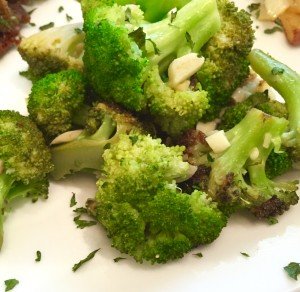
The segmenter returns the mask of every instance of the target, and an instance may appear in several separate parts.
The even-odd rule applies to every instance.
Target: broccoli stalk
[[[84,171],[99,172],[102,167],[103,160],[102,155],[104,151],[111,143],[115,143],[121,133],[126,133],[132,131],[142,131],[142,127],[138,121],[134,117],[115,106],[99,103],[90,110],[86,123],[86,127],[78,137],[71,141],[57,145],[52,145],[51,150],[52,158],[54,165],[54,169],[51,174],[53,178],[57,180],[63,178],[67,175],[76,172],[86,170]]]
[[[290,206],[297,203],[298,199],[296,192],[297,188],[296,182],[281,184],[274,183],[267,179],[265,172],[265,163],[268,156],[274,147],[273,141],[279,138],[286,129],[288,124],[287,120],[270,116],[257,109],[252,109],[241,122],[225,134],[232,145],[219,156],[217,156],[211,166],[211,172],[208,187],[209,193],[213,199],[219,202],[223,209],[228,213],[230,213],[237,208],[247,208],[260,218],[273,216],[283,213],[283,208],[286,209]],[[255,148],[258,152],[258,157],[251,158],[250,154]],[[250,180],[248,184],[246,174],[248,170]]]
[[[29,197],[35,200],[39,197],[47,197],[48,193],[48,184],[47,174],[51,171],[53,166],[51,160],[50,152],[46,145],[42,135],[39,131],[34,123],[27,117],[23,117],[19,113],[6,110],[0,111],[0,159],[1,163],[0,184],[0,248],[3,241],[3,217],[9,203],[16,198],[25,197]]]
[[[270,56],[260,50],[256,49],[251,51],[248,57],[252,68],[256,72],[271,86],[280,93],[284,100],[285,100],[289,116],[289,133],[285,135],[285,145],[293,148],[293,157],[295,161],[300,160],[300,99],[299,95],[300,89],[300,77],[298,73],[294,71],[286,65],[274,59]]]

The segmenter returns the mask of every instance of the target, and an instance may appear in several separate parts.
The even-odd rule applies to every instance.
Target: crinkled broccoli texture
[[[84,44],[84,34],[81,30],[82,24],[69,24],[64,26],[51,28],[37,33],[26,38],[23,38],[18,48],[18,50],[22,58],[28,63],[29,67],[28,71],[22,73],[26,77],[32,80],[40,79],[50,73],[53,73],[72,68],[78,70],[82,71],[83,65],[82,59]]]
[[[267,92],[261,92],[263,93],[258,92],[251,95],[243,102],[239,102],[225,109],[224,114],[220,117],[220,121],[218,125],[218,129],[223,129],[221,130],[228,131],[236,125],[246,116],[247,112],[253,108],[257,108],[266,113],[278,117],[287,118],[288,116],[287,110],[285,104],[279,102],[275,100],[270,100]]]
[[[165,71],[172,60],[182,55],[199,49],[219,28],[219,16],[215,1],[211,0],[200,1],[193,0],[179,10],[170,26],[170,18],[166,18],[158,22],[152,23],[146,23],[143,19],[143,12],[136,6],[121,6],[116,4],[101,2],[99,6],[91,3],[95,8],[91,10],[85,9],[87,4],[83,2],[84,18],[84,30],[86,34],[85,45],[85,51],[83,59],[85,67],[84,71],[88,81],[101,98],[116,102],[128,109],[148,114],[149,112],[159,126],[170,135],[177,135],[186,129],[193,127],[207,108],[207,102],[206,93],[198,88],[190,88],[184,92],[174,92],[167,84],[163,82],[158,74],[158,70]],[[153,86],[153,80],[167,93],[166,98]],[[183,116],[191,118],[185,119],[185,123],[178,122]],[[165,111],[168,111],[168,116],[164,117]],[[150,93],[149,88],[156,89]],[[174,103],[169,99],[175,98]]]
[[[57,180],[75,172],[86,171],[97,173],[101,170],[103,161],[102,155],[105,149],[118,141],[120,134],[134,132],[141,132],[145,131],[142,124],[128,112],[120,108],[115,105],[103,103],[97,103],[89,111],[85,127],[81,134],[72,141],[67,142],[56,145],[52,145],[51,150],[52,158],[54,165],[54,169],[51,174],[53,178]]]
[[[188,90],[184,91],[177,91],[170,88],[167,84],[163,82],[156,67],[148,72],[148,77],[144,87],[145,94],[149,100],[149,110],[151,114],[155,119],[156,124],[159,124],[161,129],[172,136],[177,136],[186,130],[190,129],[191,125],[195,125],[199,121],[199,117],[202,116],[205,111],[209,106],[207,96],[207,92],[201,90],[197,91]]]
[[[281,214],[291,206],[298,202],[298,197],[296,193],[297,187],[297,182],[278,183],[267,178],[266,171],[266,163],[271,151],[276,148],[272,141],[278,140],[282,134],[286,131],[288,124],[287,120],[267,115],[261,111],[256,109],[251,109],[243,120],[225,134],[232,145],[220,155],[217,155],[211,165],[211,169],[208,187],[208,192],[213,199],[219,202],[219,207],[226,213],[230,213],[239,208],[246,208],[259,218],[265,218]],[[250,155],[256,149],[258,153],[258,157],[250,158]],[[268,143],[269,138],[271,139]]]
[[[201,54],[205,57],[205,63],[198,72],[197,76],[204,90],[208,91],[210,98],[210,108],[203,119],[206,120],[212,120],[218,116],[221,109],[229,103],[232,94],[236,88],[242,84],[249,74],[249,63],[247,57],[253,45],[254,39],[254,31],[252,28],[252,22],[249,14],[244,10],[238,10],[234,3],[227,0],[218,0],[217,2],[221,19],[221,28],[204,46],[201,50]]]
[[[27,108],[31,119],[35,122],[46,138],[48,142],[60,134],[76,128],[76,123],[78,119],[78,116],[84,116],[85,104],[85,93],[83,77],[81,73],[73,69],[51,74],[33,83],[30,95],[29,96]]]
[[[168,147],[161,143],[161,139],[155,139],[145,135],[121,135],[119,141],[104,152],[103,156],[104,160],[103,173],[98,182],[98,191],[94,202],[91,206],[90,211],[105,228],[115,248],[134,257],[136,261],[141,262],[145,260],[154,263],[161,263],[180,258],[194,247],[211,242],[218,237],[219,233],[226,224],[226,218],[204,193],[196,191],[189,195],[180,192],[174,180],[185,179],[188,175],[190,165],[182,160],[183,147],[178,146]]]
[[[269,55],[258,49],[253,49],[248,57],[252,68],[258,74],[271,86],[277,91],[279,92],[285,101],[288,112],[289,128],[289,133],[286,133],[283,141],[286,146],[291,148],[293,160],[298,162],[300,159],[300,94],[299,96],[300,88],[300,75],[286,65],[276,60]]]
[[[35,124],[27,117],[22,116],[16,112],[3,109],[0,113],[0,159],[1,163],[0,186],[0,217],[0,246],[2,245],[3,239],[3,213],[6,209],[8,204],[14,199],[20,197],[30,197],[35,200],[39,197],[44,197],[48,195],[48,182],[47,175],[53,168],[50,152],[46,145],[42,134],[37,128]]]

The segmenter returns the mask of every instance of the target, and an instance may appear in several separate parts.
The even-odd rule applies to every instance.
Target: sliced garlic
[[[292,0],[265,0],[265,2],[261,6],[260,10],[260,14],[259,19],[262,20],[274,20],[281,14],[289,7],[293,4],[294,1]]]
[[[60,135],[55,138],[54,139],[50,144],[51,145],[55,145],[64,143],[73,141],[74,140],[81,134],[83,130],[75,130],[73,131],[69,131],[64,133]]]
[[[255,160],[258,158],[260,153],[259,154],[259,149],[256,147],[252,149],[250,153],[250,159],[254,161]]]
[[[197,130],[202,132],[207,135],[216,129],[217,123],[219,120],[217,119],[215,120],[214,120],[210,122],[205,123],[201,122],[198,122],[196,126],[196,128]]]
[[[227,138],[224,131],[222,130],[220,131],[218,131],[211,135],[206,138],[206,141],[213,151],[215,153],[220,153],[224,151],[228,148],[229,148],[231,144],[230,143]]]
[[[173,60],[168,69],[169,85],[172,88],[176,88],[177,85],[182,83],[187,80],[193,75],[200,69],[204,62],[204,58],[202,57],[198,57],[196,53],[190,53],[186,55],[185,55],[174,60]]]

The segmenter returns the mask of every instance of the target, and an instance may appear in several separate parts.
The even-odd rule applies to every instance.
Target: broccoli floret
[[[89,209],[96,217],[99,222],[106,228],[108,235],[112,240],[112,245],[119,250],[132,256],[139,262],[145,260],[155,263],[161,263],[180,258],[194,247],[211,242],[217,238],[226,223],[226,218],[218,209],[216,205],[202,192],[196,191],[189,195],[182,193],[177,187],[175,181],[186,179],[189,175],[191,166],[182,160],[183,147],[178,146],[168,147],[161,143],[161,139],[155,139],[145,135],[121,135],[119,141],[106,150],[103,155],[104,163],[103,167],[104,171],[98,182],[98,191],[94,202]]]
[[[214,200],[219,202],[220,206],[227,214],[238,208],[247,208],[255,215],[260,218],[273,216],[281,214],[282,212],[298,202],[298,197],[296,193],[297,187],[297,182],[279,183],[269,180],[266,175],[265,164],[270,153],[275,147],[273,142],[279,139],[286,129],[288,125],[288,121],[283,118],[279,118],[268,115],[257,109],[252,109],[241,122],[225,134],[232,145],[229,148],[215,158],[211,165],[211,172],[208,187],[208,191],[210,195]],[[249,175],[249,181],[246,179]],[[258,154],[257,156],[253,152]]]
[[[272,179],[283,174],[292,169],[293,163],[291,155],[286,149],[282,149],[278,152],[275,152],[273,149],[271,153],[270,153],[266,161],[265,169],[266,175],[269,179]]]
[[[56,145],[52,145],[51,150],[52,158],[54,165],[54,169],[51,174],[53,178],[57,180],[63,178],[67,175],[75,172],[82,171],[98,172],[101,169],[103,160],[102,155],[105,149],[111,145],[109,144],[116,143],[118,140],[121,133],[140,132],[144,131],[143,127],[139,121],[129,113],[116,106],[103,103],[98,103],[91,108],[87,117],[85,129],[75,138],[71,141]]]
[[[29,197],[35,200],[39,197],[46,197],[48,194],[48,183],[47,174],[53,169],[50,152],[46,145],[42,135],[33,122],[27,117],[22,116],[16,112],[3,109],[0,113],[0,162],[1,166],[0,181],[0,248],[3,241],[3,215],[7,208],[9,203],[13,200],[20,197]]]
[[[163,82],[158,72],[165,73],[166,69],[173,59],[191,52],[198,52],[200,48],[219,28],[219,16],[215,0],[207,0],[203,1],[193,0],[181,8],[177,13],[175,18],[171,21],[169,17],[154,23],[147,23],[141,18],[142,12],[137,14],[138,6],[102,5],[84,13],[84,30],[86,34],[84,59],[84,71],[90,84],[102,99],[113,100],[128,109],[136,111],[149,113],[154,116],[157,123],[162,129],[172,135],[177,135],[181,132],[195,125],[195,120],[199,119],[207,107],[206,93],[196,88],[190,88],[183,92],[168,94],[164,100],[161,93],[157,95],[158,91],[150,92],[149,88],[163,87],[164,92],[172,92],[168,84]],[[170,98],[177,96],[184,96],[180,104],[179,99],[171,103]],[[181,120],[190,114],[192,118],[187,119],[185,123],[180,123]],[[168,115],[164,121],[164,113],[168,110]],[[174,128],[170,128],[174,122]]]
[[[24,75],[30,79],[35,80],[43,77],[49,73],[54,73],[63,70],[73,68],[73,69],[82,70],[83,66],[82,58],[84,45],[84,34],[81,30],[82,24],[69,24],[64,26],[51,28],[37,33],[29,37],[22,39],[18,49],[23,59],[28,63],[29,67],[28,71]]]
[[[85,103],[85,94],[83,77],[81,73],[73,69],[69,69],[61,72],[50,74],[43,78],[33,83],[30,95],[29,96],[27,108],[31,119],[35,122],[46,138],[48,142],[60,134],[76,128],[76,124],[84,125],[84,121],[80,121],[80,118],[84,120],[86,108],[88,107]]]
[[[284,64],[274,59],[269,55],[258,49],[253,49],[248,57],[252,68],[257,73],[271,86],[277,91],[279,92],[285,101],[288,110],[289,128],[289,133],[285,134],[284,141],[287,147],[293,148],[292,156],[295,161],[300,161],[300,99],[299,95],[300,89],[300,75]]]
[[[217,117],[221,109],[229,103],[232,94],[236,88],[242,84],[249,74],[249,63],[247,57],[253,45],[254,39],[254,31],[252,28],[252,22],[249,14],[244,10],[238,10],[234,3],[227,0],[217,0],[218,7],[221,18],[221,28],[204,46],[200,51],[205,58],[205,62],[197,74],[197,76],[204,90],[208,91],[210,98],[210,108],[205,115],[204,120],[212,120]]]
[[[225,109],[224,114],[220,117],[220,121],[217,128],[227,131],[229,130],[239,123],[246,115],[248,111],[252,108],[256,108],[270,115],[277,117],[287,118],[288,116],[286,105],[275,100],[270,100],[267,92],[261,92],[263,93],[258,92],[251,95],[243,102],[239,102]]]

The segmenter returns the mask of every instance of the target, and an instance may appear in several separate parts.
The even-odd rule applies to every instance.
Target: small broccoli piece
[[[51,28],[37,33],[29,37],[22,39],[18,49],[22,57],[29,65],[29,70],[25,72],[25,76],[32,80],[35,80],[43,77],[49,73],[54,73],[63,70],[73,68],[73,69],[82,70],[83,66],[82,59],[84,43],[84,34],[81,30],[81,24],[69,24],[64,26]]]
[[[225,109],[224,114],[220,118],[220,122],[217,128],[227,131],[229,130],[239,123],[246,115],[251,108],[256,108],[270,115],[277,117],[288,118],[287,110],[285,104],[279,102],[275,100],[270,100],[266,91],[262,93],[258,92],[253,94],[248,97],[245,101],[237,103]]]
[[[272,151],[269,155],[266,161],[265,169],[266,175],[269,179],[272,179],[283,174],[292,169],[293,165],[293,163],[291,155],[288,150],[282,149],[281,148],[280,152],[275,152],[273,149]]]
[[[178,146],[168,147],[161,143],[161,139],[153,139],[149,135],[121,135],[119,141],[106,150],[103,155],[104,163],[103,167],[104,171],[97,184],[98,190],[95,200],[89,209],[91,213],[95,215],[98,221],[106,228],[108,235],[112,240],[112,245],[117,249],[134,257],[137,262],[145,260],[155,263],[161,263],[180,258],[194,247],[211,242],[217,238],[226,223],[226,218],[218,209],[216,205],[202,192],[196,191],[189,195],[180,192],[176,185],[175,180],[187,179],[191,166],[182,160],[183,147]]]
[[[176,58],[191,52],[198,52],[200,48],[219,28],[219,17],[215,0],[192,0],[179,10],[171,23],[169,17],[154,23],[147,23],[143,18],[143,13],[136,5],[122,6],[111,3],[101,2],[99,6],[95,5],[93,10],[87,10],[83,4],[84,13],[85,51],[83,59],[84,63],[84,71],[88,81],[101,98],[108,100],[112,100],[128,109],[145,113],[150,113],[158,125],[169,134],[175,136],[187,129],[193,127],[208,107],[206,93],[198,88],[190,88],[182,92],[177,92],[171,89],[158,73],[164,74],[169,64]],[[165,98],[157,88],[158,85],[167,94]],[[140,5],[148,3],[147,1],[139,1]],[[185,123],[179,123],[181,119],[185,119]],[[167,111],[169,116],[164,117]]]
[[[7,209],[9,203],[13,200],[20,197],[29,197],[35,200],[39,197],[47,197],[48,193],[48,182],[47,175],[52,169],[51,157],[50,152],[46,145],[42,135],[33,122],[27,117],[22,116],[16,112],[3,109],[0,113],[0,160],[1,164],[0,183],[0,247],[2,246],[3,240],[3,227],[4,213]]]
[[[210,108],[203,119],[206,120],[212,120],[218,116],[221,109],[228,104],[235,89],[242,84],[249,74],[249,63],[247,57],[253,45],[254,39],[254,31],[252,28],[252,22],[249,14],[244,10],[238,10],[234,3],[227,0],[218,0],[217,2],[221,20],[221,29],[205,44],[201,50],[202,55],[205,57],[205,63],[198,72],[197,76],[204,90],[208,91],[210,98]]]
[[[279,92],[285,101],[288,112],[289,126],[289,133],[286,134],[283,142],[289,147],[293,148],[292,155],[295,161],[300,161],[300,99],[299,95],[300,89],[300,75],[284,64],[272,58],[272,57],[258,49],[253,49],[248,57],[252,68],[257,73],[271,86],[277,91]]]
[[[80,122],[78,117],[85,117],[85,113],[87,106],[85,103],[85,94],[83,77],[81,73],[73,69],[69,69],[61,72],[45,75],[47,76],[35,82],[34,82],[29,96],[27,108],[31,119],[35,122],[46,138],[49,141],[60,134],[76,128],[76,124],[84,125],[84,121]]]
[[[129,113],[116,106],[103,103],[98,103],[91,108],[88,115],[85,128],[81,134],[72,141],[56,145],[52,145],[51,150],[52,158],[54,165],[54,169],[51,174],[53,178],[57,180],[63,178],[69,174],[80,171],[86,171],[97,172],[101,169],[103,160],[102,155],[105,149],[111,145],[109,144],[116,143],[118,140],[121,133],[140,132],[144,131],[143,127],[139,121]]]
[[[210,195],[214,200],[219,202],[219,206],[228,214],[238,208],[246,208],[259,218],[279,215],[290,206],[297,203],[298,197],[296,193],[297,187],[297,182],[279,183],[274,182],[268,179],[266,175],[265,164],[270,153],[275,147],[272,141],[278,140],[289,124],[284,118],[279,118],[268,115],[257,109],[251,109],[243,120],[236,126],[226,133],[226,135],[231,144],[229,148],[215,158],[211,165],[211,172],[208,187],[208,191]],[[251,157],[251,152],[256,149],[259,157]],[[248,182],[246,174],[250,177]]]

